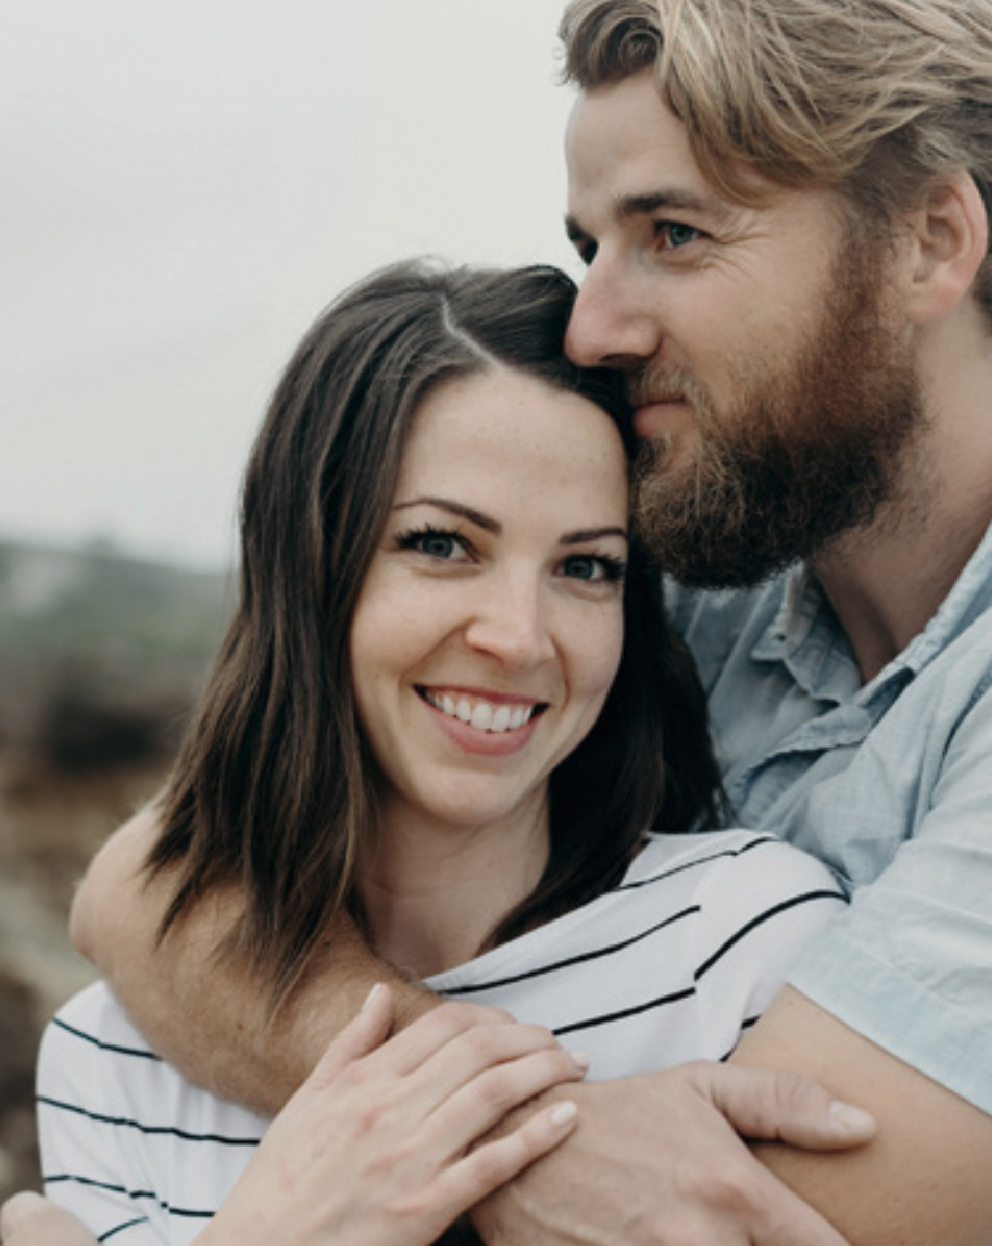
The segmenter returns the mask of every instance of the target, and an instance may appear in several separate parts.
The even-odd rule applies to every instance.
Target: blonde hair
[[[966,169],[976,184],[991,219],[991,0],[573,0],[564,13],[559,32],[565,48],[564,79],[587,91],[652,69],[662,98],[686,126],[693,153],[706,177],[729,197],[746,203],[756,197],[752,173],[783,186],[834,187],[866,216],[883,223],[915,205],[943,177]],[[990,309],[990,231],[986,263],[977,280],[978,298]]]

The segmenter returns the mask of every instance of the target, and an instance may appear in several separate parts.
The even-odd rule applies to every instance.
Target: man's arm
[[[807,1084],[801,1102],[796,1097],[797,1079],[717,1066],[695,1065],[628,1082],[570,1088],[583,1094],[580,1134],[585,1141],[566,1166],[542,1161],[510,1187],[508,1198],[495,1200],[482,1220],[488,1242],[564,1243],[577,1224],[585,1231],[601,1219],[604,1241],[730,1245],[729,1214],[743,1223],[771,1225],[778,1236],[743,1236],[740,1240],[780,1246],[842,1246],[840,1238],[747,1152],[735,1129],[825,1148],[858,1144],[867,1138],[866,1120],[848,1120],[829,1111],[829,1096]],[[345,925],[282,1015],[267,1027],[264,990],[256,977],[211,963],[213,950],[238,915],[235,892],[199,904],[157,949],[154,938],[169,897],[168,879],[144,884],[140,870],[156,831],[155,810],[145,810],[114,835],[95,859],[74,904],[71,929],[78,948],[96,961],[152,1043],[188,1076],[230,1098],[274,1114],[311,1072],[332,1035],[343,1029],[375,983],[397,977],[374,957],[353,928]],[[435,997],[416,984],[402,983],[407,1012],[402,1025],[436,1004]],[[632,1210],[640,1201],[654,1210],[638,1231],[630,1231]],[[703,1161],[694,1175],[684,1158],[696,1136]],[[680,1238],[681,1199],[688,1214],[692,1237]],[[697,1227],[715,1224],[713,1239]]]
[[[984,1246],[992,1240],[990,1215],[991,1121],[985,1113],[853,1031],[789,986],[740,1045],[731,1060],[740,1065],[804,1072],[815,1077],[834,1094],[861,1105],[876,1116],[880,1130],[870,1145],[853,1152],[825,1158],[773,1143],[757,1145],[755,1152],[764,1165],[828,1218],[851,1243],[886,1246],[915,1242],[927,1246]]]
[[[562,1246],[580,1240],[611,1246],[876,1246],[986,1246],[990,1241],[990,1120],[984,1113],[868,1042],[787,987],[728,1064],[685,1065],[631,1079],[570,1087],[580,1110],[578,1129],[567,1143],[475,1209],[474,1221],[491,1246]],[[742,1074],[759,1074],[760,1068],[806,1074],[797,1084],[805,1104],[821,1083],[838,1102],[857,1103],[875,1115],[879,1129],[866,1146],[858,1118],[836,1151],[829,1137],[791,1128],[791,1078],[748,1085],[737,1080]],[[749,1138],[784,1139],[745,1146],[737,1134]]]
[[[265,1114],[275,1114],[309,1075],[329,1043],[358,1012],[373,986],[382,981],[392,987],[400,1029],[440,1002],[435,995],[376,958],[352,923],[345,918],[328,938],[299,988],[274,1019],[269,1017],[265,991],[256,974],[230,958],[218,963],[214,953],[238,917],[240,900],[236,889],[216,894],[195,906],[156,947],[158,926],[172,896],[168,875],[146,882],[141,869],[158,830],[155,805],[141,811],[110,838],[95,857],[77,893],[69,922],[76,949],[96,964],[152,1047],[195,1083]]]

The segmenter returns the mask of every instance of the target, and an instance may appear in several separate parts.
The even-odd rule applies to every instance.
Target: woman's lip
[[[532,705],[540,707],[521,726],[498,732],[493,732],[473,725],[444,711],[421,695],[422,704],[431,712],[440,729],[448,739],[466,753],[497,758],[512,755],[525,747],[534,734],[546,703],[516,701],[518,705]]]
[[[513,692],[498,692],[483,688],[459,685],[447,685],[423,684],[418,686],[419,691],[428,693],[437,698],[448,696],[454,700],[465,698],[470,700],[483,701],[496,705],[505,704],[530,708],[546,704],[541,699]]]

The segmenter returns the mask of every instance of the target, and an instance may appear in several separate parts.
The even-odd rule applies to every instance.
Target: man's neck
[[[864,681],[868,682],[911,643],[939,609],[990,524],[989,501],[986,514],[978,514],[979,522],[955,530],[935,524],[928,530],[910,531],[879,540],[868,534],[848,538],[812,564],[849,640]]]
[[[928,427],[902,475],[894,501],[884,509],[870,528],[845,535],[811,561],[813,567],[849,639],[864,680],[869,681],[918,635],[937,611],[979,543],[991,522],[991,393],[990,340],[976,318],[963,318],[932,339],[921,356]]]

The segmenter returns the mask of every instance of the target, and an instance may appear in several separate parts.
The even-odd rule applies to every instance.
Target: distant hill
[[[171,751],[223,632],[231,600],[230,577],[127,558],[100,544],[77,550],[45,547],[0,540],[0,746],[61,769],[89,770]]]

